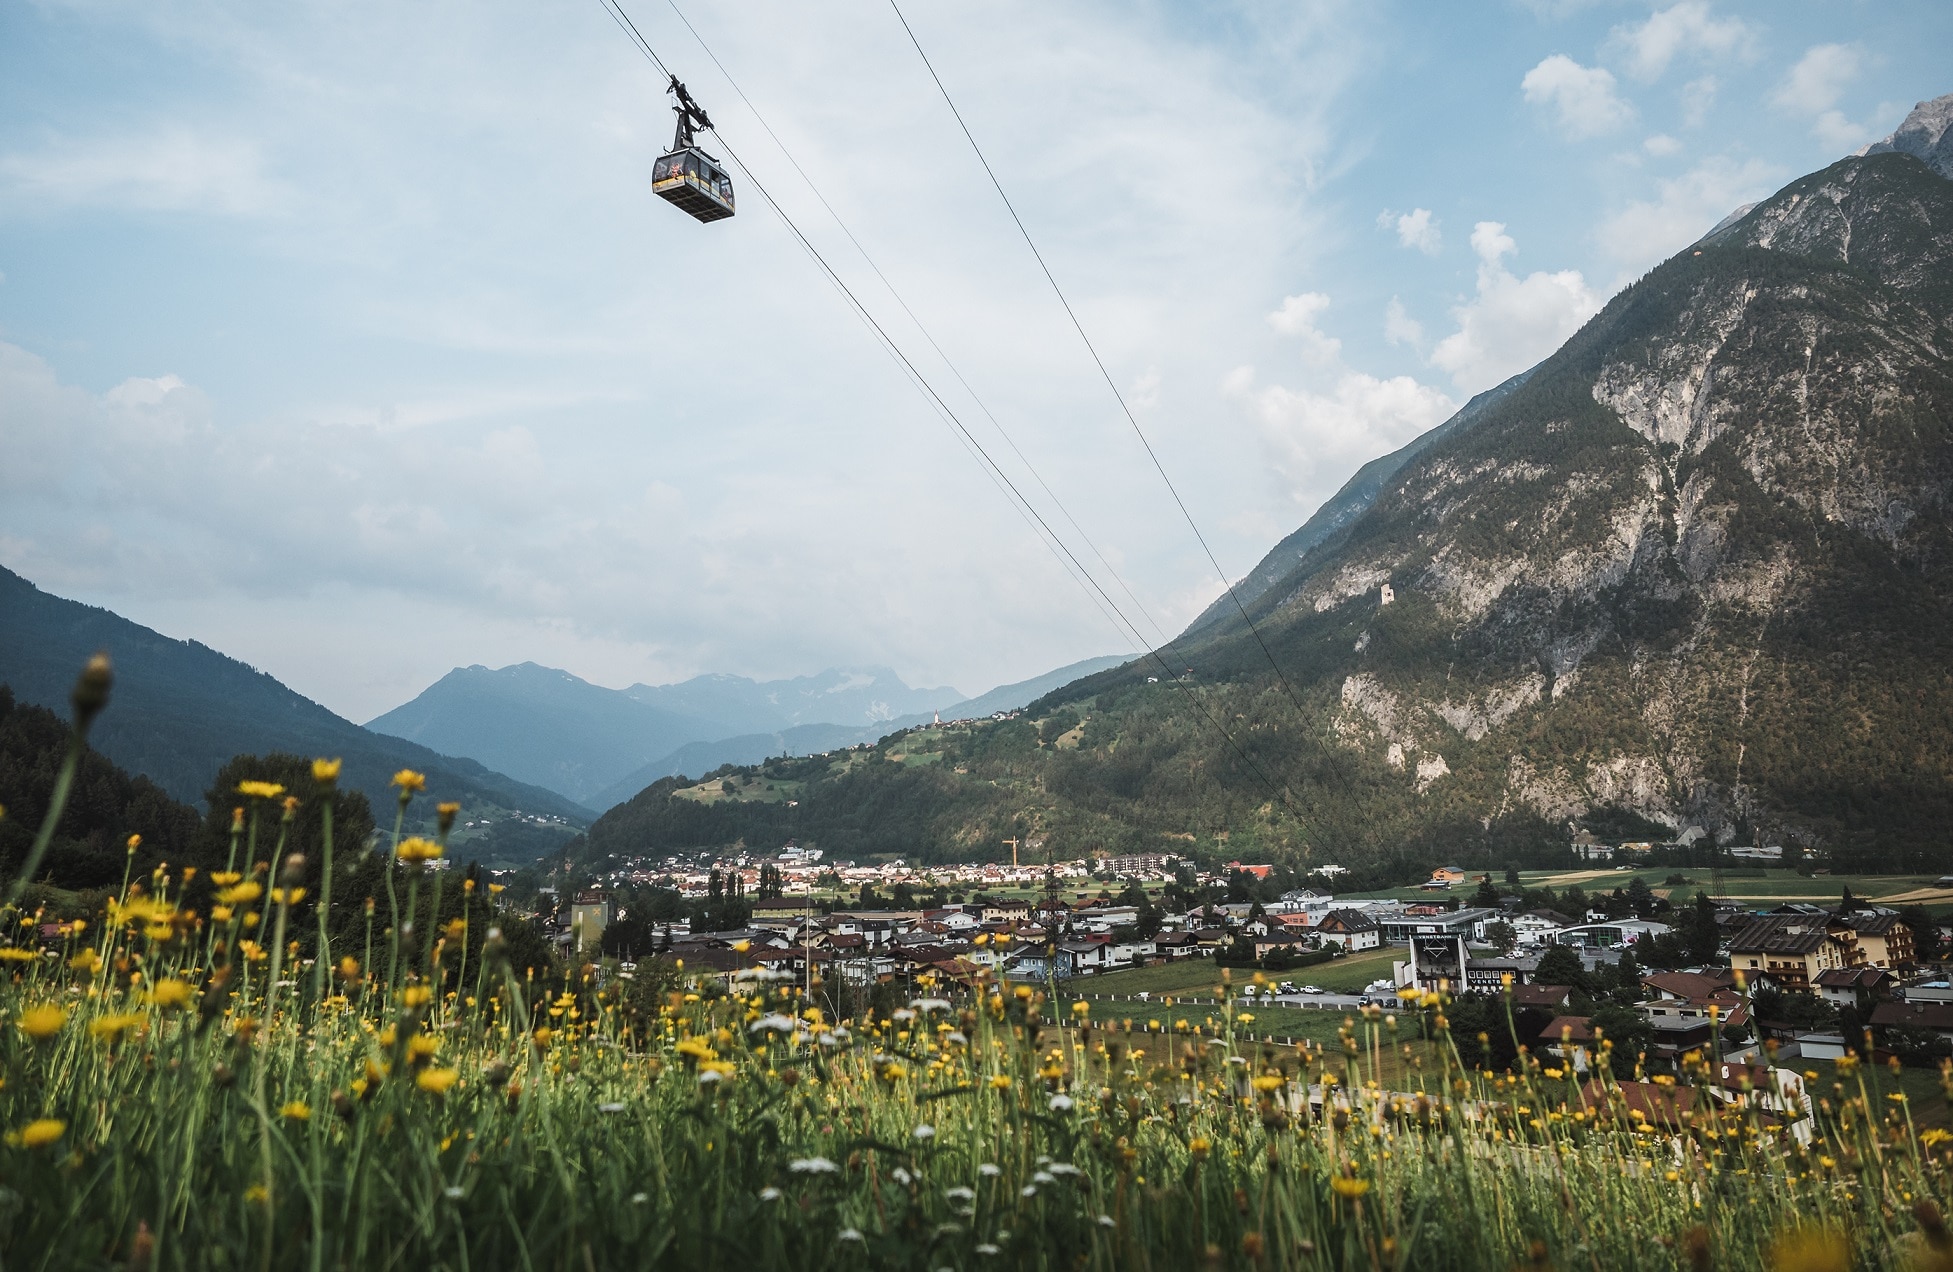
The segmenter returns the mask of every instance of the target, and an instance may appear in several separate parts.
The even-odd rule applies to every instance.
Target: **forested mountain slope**
[[[657,786],[592,827],[595,855],[797,837],[839,851],[997,857],[997,839],[1031,830],[1060,855],[1173,845],[1360,864],[1543,859],[1563,850],[1566,820],[1604,809],[1630,809],[1688,834],[1803,839],[1863,868],[1948,864],[1953,808],[1953,540],[1953,182],[1902,150],[1851,158],[1797,181],[1625,290],[1528,379],[1390,473],[1365,511],[1308,550],[1249,605],[1286,681],[1279,681],[1238,615],[1212,614],[1177,645],[1193,683],[1148,684],[1141,664],[1092,675],[1034,702],[1022,721],[896,736],[871,752],[802,763],[725,799]]]
[[[460,799],[472,814],[500,808],[554,816],[581,823],[587,811],[555,793],[515,781],[470,759],[442,755],[422,746],[362,729],[269,676],[197,642],[172,639],[111,612],[50,595],[17,575],[0,567],[0,679],[21,700],[65,712],[75,676],[88,657],[100,649],[109,652],[116,666],[115,706],[98,721],[89,742],[122,768],[149,778],[178,800],[199,800],[222,765],[236,755],[281,752],[345,759],[344,785],[364,791],[378,808],[390,805],[390,777],[402,767],[424,771],[436,799]]]

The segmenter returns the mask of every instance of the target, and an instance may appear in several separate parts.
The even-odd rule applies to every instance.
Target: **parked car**
[[[1301,987],[1300,993],[1306,995],[1320,995],[1326,992],[1321,987],[1314,985],[1306,985]]]

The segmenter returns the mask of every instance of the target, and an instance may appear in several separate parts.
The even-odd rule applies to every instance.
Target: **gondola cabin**
[[[653,172],[653,189],[656,194],[702,222],[709,222],[733,216],[736,210],[730,178],[717,161],[696,148],[688,147],[671,151],[657,159]]]

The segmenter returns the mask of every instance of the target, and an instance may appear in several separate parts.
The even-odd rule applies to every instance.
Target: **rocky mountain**
[[[1953,179],[1953,93],[1932,101],[1919,103],[1895,132],[1886,138],[1865,148],[1860,154],[1905,153],[1918,157],[1941,176]]]
[[[1453,416],[1392,452],[1366,463],[1298,529],[1284,538],[1245,576],[1234,583],[1233,596],[1222,595],[1203,612],[1181,637],[1186,639],[1212,627],[1219,620],[1230,615],[1238,616],[1237,603],[1250,603],[1281,582],[1309,552],[1328,543],[1350,527],[1370,507],[1389,479],[1413,458],[1444,439],[1469,429],[1488,409],[1523,384],[1532,373],[1529,369],[1473,397]]]
[[[172,639],[111,612],[50,595],[20,576],[0,567],[0,678],[19,700],[68,714],[68,696],[79,668],[96,650],[108,650],[116,666],[113,702],[91,730],[90,744],[123,769],[149,778],[175,799],[199,804],[217,771],[235,755],[279,752],[344,758],[343,784],[365,792],[377,810],[393,806],[389,777],[404,767],[425,772],[433,800],[460,800],[472,816],[515,811],[581,825],[588,811],[551,791],[517,782],[476,762],[361,728],[288,688],[272,677],[194,641]]]
[[[1396,473],[1345,536],[1309,553],[1253,606],[1266,638],[1334,695],[1327,743],[1379,760],[1417,803],[1565,819],[1608,804],[1725,839],[1758,822],[1847,851],[1934,850],[1953,805],[1953,594],[1947,574],[1953,541],[1953,183],[1924,159],[1939,155],[1953,98],[1923,104],[1882,149],[1796,181],[1632,286],[1467,431],[1434,444]],[[1252,667],[1240,621],[1220,619],[1204,655],[1239,674]]]
[[[1272,555],[1248,582],[1259,640],[1228,610],[1211,611],[1175,644],[1191,680],[1148,685],[1140,665],[1103,671],[1052,691],[1012,722],[893,735],[867,758],[765,773],[798,792],[792,809],[745,800],[704,804],[662,784],[593,825],[588,851],[599,854],[796,836],[834,851],[994,857],[1000,837],[1034,831],[1063,855],[1154,847],[1409,867],[1445,856],[1478,866],[1563,859],[1569,819],[1647,817],[1685,838],[1799,840],[1863,869],[1953,865],[1953,394],[1953,185],[1941,162],[1953,97],[1922,105],[1882,147],[1796,180],[1625,289],[1551,358],[1360,483]]]

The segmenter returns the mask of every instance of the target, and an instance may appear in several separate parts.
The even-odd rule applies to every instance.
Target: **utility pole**
[[[1013,837],[999,842],[1009,846],[1012,850],[1012,865],[1014,869],[1018,867],[1018,850],[1020,842],[1016,837]]]

